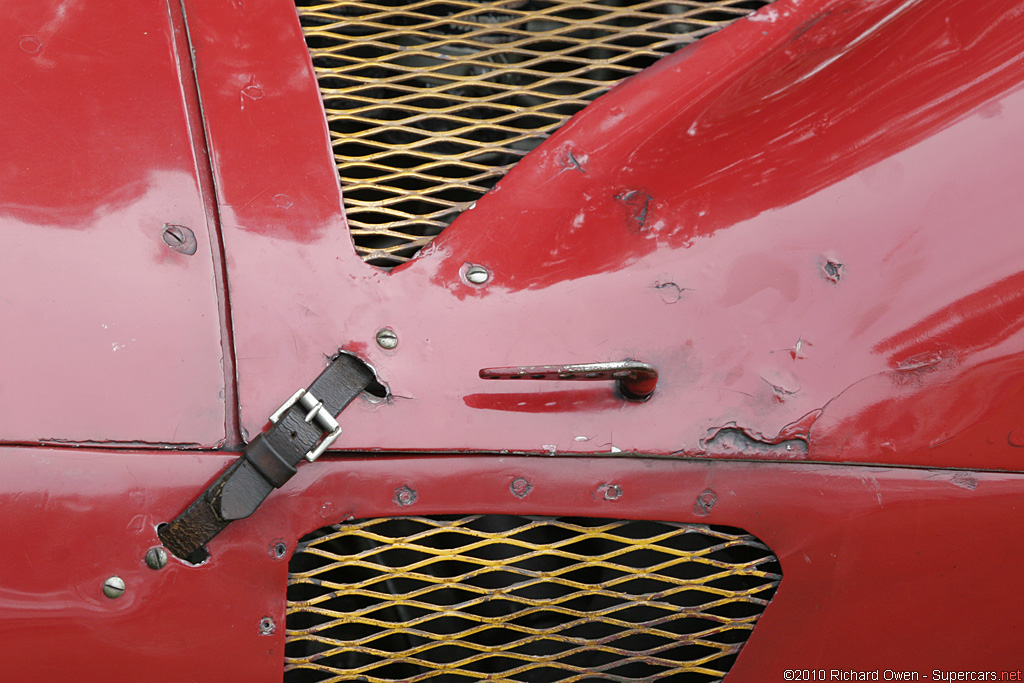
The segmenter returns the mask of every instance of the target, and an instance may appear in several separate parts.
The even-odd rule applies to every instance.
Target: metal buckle
[[[324,435],[314,448],[307,452],[304,457],[307,461],[312,462],[319,458],[340,435],[342,430],[338,423],[325,407],[322,402],[318,400],[307,389],[299,389],[287,401],[270,416],[270,422],[276,424],[282,415],[297,402],[308,411],[304,419],[307,424],[316,421],[318,427],[323,431]]]

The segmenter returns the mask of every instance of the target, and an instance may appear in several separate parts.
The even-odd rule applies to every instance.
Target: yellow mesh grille
[[[491,515],[454,518],[394,518],[365,520],[324,528],[302,540],[290,564],[285,681],[362,681],[373,683],[427,680],[441,682],[490,680],[535,682],[608,681],[719,681],[726,674],[782,579],[777,559],[763,543],[739,529],[701,525],[595,519],[549,519]]]
[[[332,2],[297,0],[297,8],[323,96],[354,243],[365,261],[386,266],[404,262],[493,185],[518,160],[596,96],[665,55],[772,1],[766,0],[376,0]]]

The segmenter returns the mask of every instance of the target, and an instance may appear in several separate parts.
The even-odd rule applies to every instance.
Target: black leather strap
[[[251,515],[274,488],[280,488],[295,474],[297,464],[320,444],[330,430],[329,422],[374,380],[373,372],[366,364],[348,353],[340,352],[305,392],[298,392],[291,400],[295,402],[277,416],[276,422],[246,445],[242,456],[226,470],[190,505],[174,520],[159,527],[158,534],[163,544],[177,557],[194,562],[204,559],[207,554],[203,546],[233,521]]]

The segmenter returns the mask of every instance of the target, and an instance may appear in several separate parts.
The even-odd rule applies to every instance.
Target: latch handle
[[[480,378],[491,380],[525,379],[569,381],[591,381],[612,380],[616,381],[623,397],[629,400],[641,402],[648,400],[655,390],[658,378],[658,372],[653,366],[639,361],[627,359],[622,361],[558,365],[499,367],[482,369],[479,373]]]

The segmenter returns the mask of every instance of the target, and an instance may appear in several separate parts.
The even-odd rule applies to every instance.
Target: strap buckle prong
[[[270,417],[270,422],[276,424],[285,412],[297,403],[308,411],[304,419],[307,423],[315,421],[324,433],[322,439],[304,456],[307,461],[312,462],[318,459],[341,434],[342,430],[339,424],[324,406],[323,402],[319,401],[306,389],[299,389],[279,408]]]

